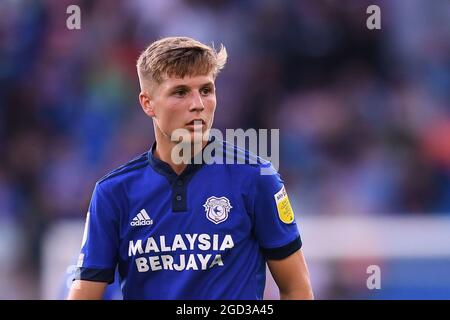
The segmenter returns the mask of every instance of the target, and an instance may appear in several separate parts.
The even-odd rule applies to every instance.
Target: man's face
[[[183,78],[171,77],[165,76],[160,84],[155,84],[151,89],[149,93],[149,107],[150,112],[144,109],[154,120],[156,128],[166,137],[170,138],[176,129],[183,129],[188,130],[191,140],[194,138],[194,131],[203,133],[211,128],[213,121],[216,104],[216,100],[214,79],[211,73],[210,75],[188,76]]]

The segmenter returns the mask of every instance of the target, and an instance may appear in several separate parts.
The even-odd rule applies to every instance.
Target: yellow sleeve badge
[[[283,223],[288,224],[292,223],[294,220],[294,213],[292,208],[286,191],[284,186],[283,186],[280,191],[277,192],[274,196],[276,203],[277,207],[278,215],[280,219]]]

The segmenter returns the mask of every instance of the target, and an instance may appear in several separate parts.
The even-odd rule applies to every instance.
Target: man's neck
[[[155,157],[168,164],[177,175],[180,175],[184,170],[187,166],[187,164],[186,163],[176,164],[172,161],[172,150],[174,146],[175,146],[173,142],[167,141],[164,139],[157,139],[156,146],[154,153],[154,157]]]

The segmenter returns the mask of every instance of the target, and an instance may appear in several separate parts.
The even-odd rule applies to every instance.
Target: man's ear
[[[139,95],[139,100],[142,108],[145,113],[150,117],[155,117],[154,106],[154,104],[152,99],[148,93],[148,92],[145,91],[141,91]]]

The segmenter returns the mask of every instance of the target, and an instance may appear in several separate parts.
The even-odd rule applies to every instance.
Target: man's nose
[[[202,98],[200,94],[198,93],[193,93],[192,98],[190,105],[190,111],[200,111],[204,110],[204,106]]]

